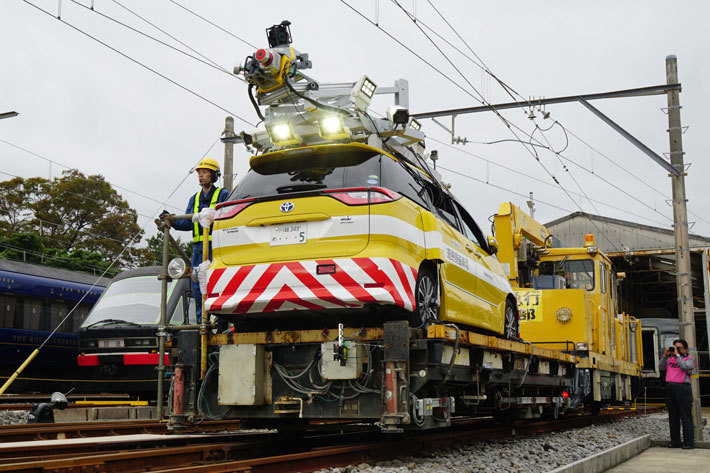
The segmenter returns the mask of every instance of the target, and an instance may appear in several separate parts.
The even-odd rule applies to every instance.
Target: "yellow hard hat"
[[[219,165],[216,160],[215,160],[211,158],[203,158],[195,168],[196,170],[199,169],[210,169],[208,170],[219,172],[220,170]]]

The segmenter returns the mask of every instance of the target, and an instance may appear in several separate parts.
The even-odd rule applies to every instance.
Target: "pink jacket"
[[[665,357],[662,358],[661,369],[666,369],[666,376],[665,378],[666,382],[681,383],[690,383],[690,374],[696,366],[695,361],[689,356],[681,357],[683,356],[677,354],[667,358]]]

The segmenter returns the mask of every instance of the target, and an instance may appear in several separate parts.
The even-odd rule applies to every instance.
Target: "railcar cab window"
[[[539,271],[539,275],[557,275],[564,276],[567,288],[582,289],[589,291],[593,290],[595,286],[595,267],[593,259],[569,260],[566,259],[561,261],[545,261],[540,264]]]
[[[254,198],[341,188],[384,186],[381,174],[381,163],[383,156],[375,152],[353,152],[323,153],[318,154],[308,153],[280,156],[255,164],[231,195],[229,200],[238,200],[248,198]]]

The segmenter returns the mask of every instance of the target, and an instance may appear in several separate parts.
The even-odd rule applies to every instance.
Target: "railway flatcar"
[[[112,279],[101,297],[82,322],[78,332],[79,351],[75,359],[77,378],[89,381],[80,383],[78,390],[88,393],[126,393],[144,398],[154,398],[156,394],[156,367],[159,361],[157,332],[160,313],[161,282],[158,278],[162,268],[155,266],[131,269],[123,272]],[[186,279],[178,279],[169,284],[167,301],[168,323],[175,325],[195,323],[195,303],[190,291],[190,285]],[[170,350],[164,355],[166,366],[174,361],[173,340],[168,343]]]
[[[12,393],[43,392],[69,389],[75,374],[77,347],[76,335],[80,322],[98,299],[108,283],[108,279],[66,270],[0,259],[0,379],[5,380],[12,374],[35,348],[45,341],[48,335],[73,308],[72,314],[45,346],[37,357],[11,386],[8,391]]]
[[[352,84],[320,84],[299,71],[310,66],[309,58],[292,49],[288,22],[268,29],[270,49],[258,50],[242,67],[255,107],[264,121],[264,128],[242,132],[241,138],[253,153],[249,171],[226,202],[217,207],[212,236],[214,258],[208,271],[200,272],[206,310],[232,322],[236,330],[218,335],[205,330],[179,330],[179,362],[175,367],[170,425],[176,429],[205,417],[239,418],[242,426],[273,427],[283,430],[319,428],[344,429],[346,424],[376,424],[385,432],[448,427],[454,418],[486,414],[505,418],[555,416],[590,405],[571,401],[589,396],[597,379],[584,363],[590,352],[582,346],[549,347],[520,340],[518,302],[497,253],[499,245],[493,236],[486,236],[435,170],[437,152],[426,152],[420,124],[408,117],[406,80],[381,90],[366,76]],[[395,94],[395,104],[386,118],[372,118],[367,109],[376,93]],[[625,379],[616,397],[626,400],[633,396]],[[164,224],[186,216],[168,216]],[[258,104],[268,106],[262,116]]]

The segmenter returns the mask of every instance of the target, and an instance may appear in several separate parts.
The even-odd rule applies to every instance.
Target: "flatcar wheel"
[[[505,317],[504,336],[506,339],[513,340],[518,338],[519,326],[519,322],[516,311],[514,305],[510,299],[506,300],[505,313]]]
[[[439,294],[438,279],[433,271],[430,267],[424,266],[419,271],[415,288],[415,297],[416,305],[413,320],[413,325],[421,327],[433,321],[438,320],[439,314]]]

